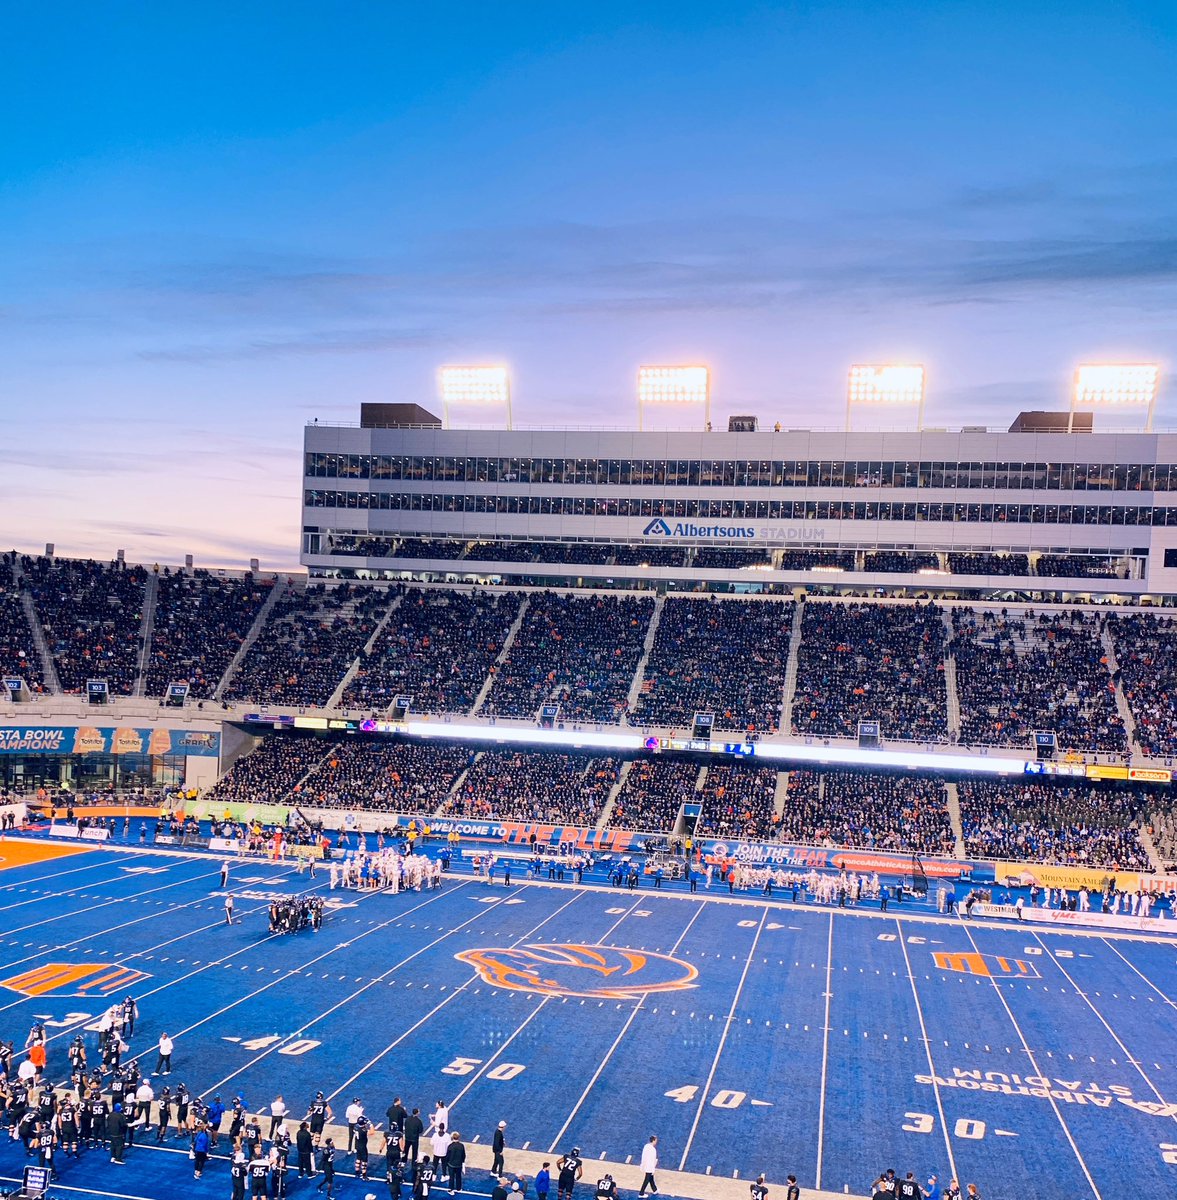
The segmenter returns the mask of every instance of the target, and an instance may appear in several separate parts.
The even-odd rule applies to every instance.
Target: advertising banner
[[[103,727],[88,726],[0,726],[0,754],[61,754],[190,755],[200,757],[218,757],[220,753],[220,732],[167,728]]]
[[[784,843],[730,842],[719,840],[705,840],[699,846],[705,860],[716,863],[733,860],[745,866],[777,866],[795,869],[830,869],[893,875],[910,875],[913,871],[913,860],[910,854],[791,845]],[[977,870],[981,864],[959,860],[920,858],[920,868],[930,878],[979,878],[987,872]]]
[[[1002,884],[1070,889],[1074,890],[1084,887],[1104,892],[1110,879],[1114,879],[1118,888],[1129,891],[1137,890],[1141,885],[1141,875],[1136,872],[1068,865],[1045,865],[1033,863],[997,861],[993,864],[997,882]]]
[[[1021,918],[1024,922],[1060,926],[1082,926],[1135,931],[1150,930],[1165,932],[1165,923],[1158,926],[1158,916],[1133,916],[1129,914],[1108,914],[1092,911],[1067,911],[1024,906]],[[1017,906],[980,903],[973,908],[974,916],[991,917],[1019,920]]]

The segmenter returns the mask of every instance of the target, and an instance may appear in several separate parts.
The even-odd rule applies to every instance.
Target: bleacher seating
[[[573,754],[499,750],[480,752],[457,791],[448,800],[443,814],[454,817],[512,820],[587,827],[595,826],[620,770],[620,760]]]
[[[805,604],[791,723],[795,734],[855,737],[859,720],[878,720],[885,739],[943,743],[948,737],[944,652],[946,633],[941,610],[934,605],[880,605],[810,601]]]
[[[763,840],[774,836],[773,812],[778,775],[776,768],[739,764],[720,763],[709,767],[700,796],[702,811],[694,832],[701,835],[732,839]]]
[[[534,719],[543,704],[560,704],[563,718],[572,721],[618,723],[625,714],[629,688],[642,653],[644,640],[654,604],[652,599],[600,594],[586,597],[544,592],[532,594],[522,624],[504,662],[495,669],[494,681],[482,710],[486,715]]]
[[[1108,621],[1122,687],[1134,720],[1136,742],[1146,754],[1171,757],[1177,750],[1177,618],[1150,614],[1134,614],[1123,616],[1112,614]]]
[[[674,758],[639,758],[633,761],[617,796],[608,824],[612,828],[646,831],[671,831],[683,803],[699,800],[696,791],[699,770],[698,763]]]
[[[952,854],[955,842],[947,806],[947,794],[943,781],[937,778],[840,771],[826,772],[818,784],[808,772],[794,771],[790,775],[779,835],[783,839],[809,843],[925,854]]]
[[[431,814],[440,807],[454,781],[474,757],[474,751],[463,745],[434,742],[420,743],[397,741],[350,740],[343,743],[325,757],[303,786],[299,803],[310,806],[419,814]]]
[[[214,804],[235,802],[259,804],[278,804],[300,797],[302,779],[321,760],[333,752],[338,753],[341,744],[312,737],[297,737],[272,734],[262,738],[253,750],[237,759],[206,794],[206,799]]]
[[[1028,556],[1021,553],[952,552],[948,554],[949,569],[953,574],[994,576],[1026,576],[1030,573]]]
[[[812,570],[816,568],[835,568],[845,571],[855,570],[855,555],[853,551],[794,549],[781,550],[780,570]]]
[[[159,577],[146,680],[146,695],[163,697],[170,682],[187,681],[192,699],[211,698],[224,672],[250,630],[274,582],[256,580],[248,574],[241,580],[216,578],[202,571],[190,576],[165,570]]]
[[[772,564],[772,552],[767,549],[742,549],[731,547],[701,547],[696,552],[693,566],[703,569],[736,570],[756,568],[769,568]]]
[[[789,601],[740,602],[670,598],[664,604],[635,711],[629,717],[635,725],[682,728],[689,726],[695,711],[714,712],[716,730],[769,733],[778,729],[794,607]]]
[[[1122,574],[1122,570],[1115,560],[1088,555],[1069,555],[1043,554],[1038,557],[1035,567],[1036,575],[1046,577],[1095,578],[1116,578]]]
[[[24,563],[25,586],[29,589],[64,693],[82,694],[89,679],[107,679],[111,695],[132,695],[137,672],[145,591],[146,571],[141,567],[126,567],[120,563],[105,564],[89,560],[51,559],[40,557]]]
[[[411,696],[414,713],[469,713],[520,609],[520,594],[408,588],[367,656],[361,655],[360,667],[342,694],[344,707],[385,710],[399,693]]]
[[[1127,870],[1149,869],[1150,863],[1133,823],[1148,809],[1146,801],[1138,791],[1098,788],[1085,782],[1053,781],[1048,783],[1019,780],[966,780],[957,783],[966,853],[973,858],[1026,861]]]
[[[954,632],[951,644],[961,713],[961,742],[967,745],[1031,746],[1033,731],[1055,731],[1061,747],[1123,752],[1128,742],[1118,711],[1096,615],[1076,609],[1061,613],[954,608],[950,614]]]
[[[940,570],[939,558],[935,553],[891,550],[887,551],[880,550],[865,553],[863,571],[878,573],[912,573],[922,570]]]
[[[21,677],[31,692],[43,691],[43,672],[21,599],[21,592],[15,577],[15,554],[5,554],[0,561],[0,677]]]
[[[652,544],[636,545],[623,544],[615,547],[613,561],[616,565],[662,567],[685,567],[688,552],[686,548],[673,546]]]
[[[317,583],[303,592],[290,588],[273,606],[264,625],[223,693],[230,700],[248,700],[286,706],[324,706],[373,632],[391,597],[387,591],[344,584],[329,588]]]

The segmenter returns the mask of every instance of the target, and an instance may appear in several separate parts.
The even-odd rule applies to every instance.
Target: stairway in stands
[[[269,594],[257,614],[251,627],[225,671],[215,690],[213,700],[220,701],[227,686],[232,679],[244,658],[256,640],[274,606],[290,585],[290,578],[280,578],[271,586]]]
[[[644,641],[642,655],[637,665],[627,696],[628,713],[636,713],[645,677],[646,666],[652,650],[666,599],[666,595],[660,595],[656,598],[654,608]]]
[[[954,743],[959,743],[961,725],[959,697],[957,686],[956,665],[954,656],[946,651],[944,659],[944,675],[947,698],[947,720],[949,740]],[[946,632],[946,646],[950,644],[953,636],[953,631],[950,612],[945,610],[942,617]]]
[[[144,594],[143,611],[139,635],[139,652],[135,679],[132,691],[134,697],[143,697],[146,693],[146,684],[159,588],[159,576],[153,572],[147,575]]]
[[[799,602],[794,605],[793,625],[790,637],[783,698],[779,722],[779,732],[788,735],[792,729],[791,714],[794,702],[799,666],[799,651],[802,634],[802,622],[805,609],[804,602]]]
[[[399,607],[403,597],[398,594],[388,607],[362,649],[362,653],[355,656],[328,700],[325,707],[329,709],[338,709],[341,705],[344,692],[357,673],[361,664],[372,652],[377,640],[382,633],[393,614]],[[391,699],[388,708],[392,705]]]
[[[490,691],[497,673],[497,669],[505,663],[528,611],[529,607],[529,597],[524,597],[516,618],[509,630],[505,639],[501,650],[495,661],[495,669],[488,671],[487,676],[475,699],[470,715],[479,713]]]
[[[945,786],[946,792],[946,807],[949,815],[954,838],[954,853],[957,858],[963,858],[965,854],[965,845],[963,833],[963,827],[957,785],[953,782],[947,782]]]
[[[1113,689],[1117,711],[1123,722],[1132,756],[1144,756],[1138,743],[1135,720],[1122,687],[1118,685]],[[1107,660],[1108,675],[1113,677],[1119,668],[1115,648],[1108,625],[1105,621],[1100,636]]]
[[[62,689],[54,661],[30,592],[21,585],[20,596],[21,603],[36,651],[40,658],[44,688],[47,693],[61,695]],[[18,556],[14,569],[18,583],[23,584],[23,573]]]

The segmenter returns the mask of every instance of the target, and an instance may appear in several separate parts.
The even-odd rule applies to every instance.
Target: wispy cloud
[[[137,356],[147,361],[195,363],[213,363],[291,357],[370,353],[422,348],[435,345],[444,340],[439,333],[428,330],[371,330],[312,332],[292,337],[251,340],[245,343],[196,345],[143,350]]]

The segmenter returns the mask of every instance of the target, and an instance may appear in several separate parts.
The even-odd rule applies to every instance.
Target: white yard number
[[[738,927],[747,928],[755,928],[758,923],[752,920],[742,920],[738,921]]]
[[[1042,950],[1041,947],[1024,947],[1024,953],[1028,956],[1038,956],[1042,954]]]
[[[746,1100],[746,1093],[740,1091],[720,1090],[710,1101],[712,1107],[724,1109],[736,1109]]]
[[[498,1081],[508,1081],[514,1079],[522,1073],[526,1068],[524,1064],[512,1063],[500,1063],[486,1073],[485,1078]],[[459,1057],[441,1069],[443,1073],[460,1076],[470,1075],[484,1060],[464,1057]]]
[[[896,940],[897,935],[890,933],[882,933],[877,936],[877,940],[885,942],[892,942]]]
[[[472,1073],[481,1062],[482,1060],[478,1059],[464,1058],[455,1058],[448,1066],[442,1068],[442,1073],[461,1076]]]
[[[71,1012],[66,1014],[61,1020],[51,1019],[46,1019],[40,1022],[46,1027],[59,1028],[65,1028],[89,1019],[92,1014],[83,1012]]]
[[[297,1039],[289,1044],[280,1048],[278,1053],[282,1055],[293,1056],[299,1056],[319,1046],[321,1042],[314,1039]]]
[[[987,1127],[984,1121],[962,1118],[955,1122],[953,1132],[956,1137],[965,1140],[982,1140],[985,1136]],[[907,1112],[903,1115],[909,1120],[901,1127],[904,1131],[922,1134],[929,1134],[934,1130],[935,1119],[931,1114]]]
[[[683,1086],[663,1093],[668,1098],[672,1099],[679,1103],[687,1103],[692,1101],[698,1093],[698,1086]]]
[[[303,1038],[295,1040],[277,1050],[279,1054],[290,1056],[300,1056],[322,1044],[319,1040]],[[283,1039],[278,1035],[268,1035],[241,1041],[239,1045],[248,1050],[255,1051],[265,1050],[273,1047]]]
[[[248,1050],[255,1051],[265,1049],[272,1046],[282,1039],[277,1035],[269,1035],[245,1040],[239,1043],[244,1048]]]
[[[1160,1148],[1163,1161],[1167,1164],[1172,1165],[1177,1165],[1177,1143],[1161,1143]]]

